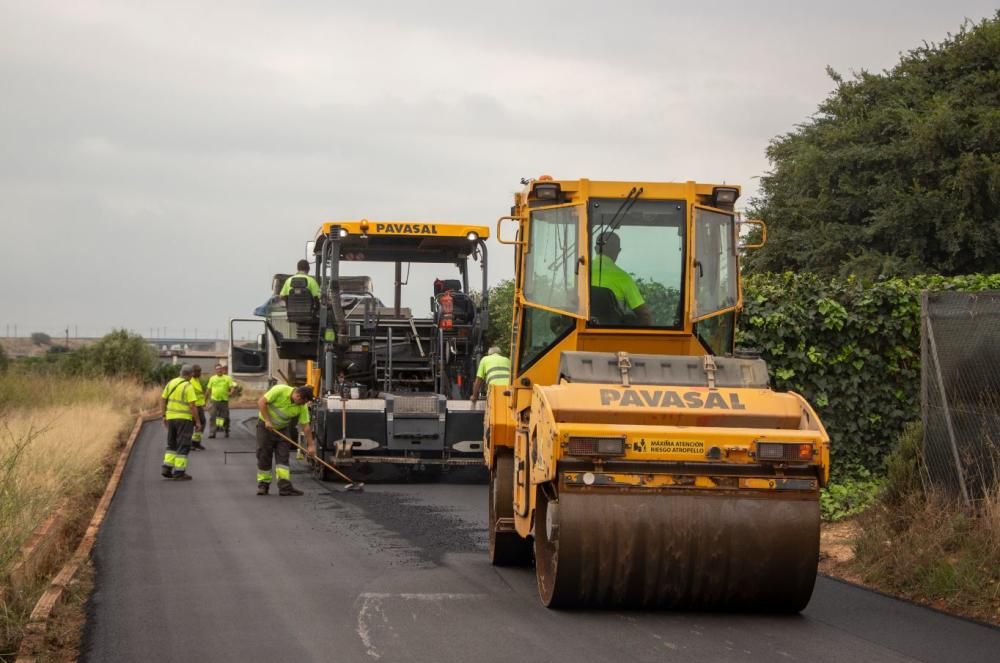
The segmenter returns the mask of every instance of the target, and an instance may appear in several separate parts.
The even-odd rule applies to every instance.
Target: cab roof
[[[388,221],[361,219],[325,222],[316,233],[316,251],[320,250],[327,237],[334,231],[347,231],[341,240],[341,256],[348,260],[423,262],[437,263],[464,260],[479,246],[479,241],[489,238],[490,231],[487,226],[431,221]]]

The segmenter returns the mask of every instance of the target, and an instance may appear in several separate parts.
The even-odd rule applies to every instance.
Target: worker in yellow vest
[[[501,354],[499,346],[493,346],[488,349],[488,354],[482,358],[479,364],[470,400],[474,403],[478,400],[481,389],[483,385],[499,384],[510,385],[510,360]]]
[[[196,364],[192,368],[193,371],[191,380],[191,384],[195,391],[197,411],[197,417],[201,427],[192,434],[192,449],[199,450],[206,450],[202,443],[202,437],[206,422],[205,408],[206,402],[205,386],[201,379],[202,369],[200,365]]]
[[[179,377],[172,379],[165,387],[161,395],[162,404],[161,411],[167,434],[167,449],[164,456],[161,473],[166,478],[177,480],[191,480],[191,475],[187,473],[188,459],[192,435],[195,430],[200,432],[201,426],[198,416],[195,390],[191,383],[193,368],[189,365],[183,365]]]
[[[237,387],[236,383],[227,372],[227,367],[220,363],[214,366],[215,374],[208,379],[207,388],[209,400],[209,409],[211,415],[208,438],[215,438],[218,429],[223,429],[226,439],[230,436],[230,425],[229,400],[233,397]]]
[[[304,493],[292,485],[290,478],[290,444],[279,436],[276,431],[291,439],[296,439],[296,424],[301,425],[307,441],[307,449],[310,454],[315,454],[315,443],[311,427],[308,405],[313,399],[312,386],[294,388],[288,385],[275,385],[258,400],[259,418],[256,431],[258,495],[267,495],[273,478],[272,465],[278,480],[279,496],[299,496]]]
[[[313,297],[318,299],[320,295],[320,286],[314,277],[309,274],[310,264],[307,260],[299,260],[297,264],[297,273],[287,278],[283,284],[278,296],[285,297],[291,292],[292,284],[292,280],[296,278],[305,278],[307,288]]]

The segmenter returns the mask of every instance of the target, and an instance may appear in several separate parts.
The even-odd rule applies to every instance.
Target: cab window
[[[685,243],[685,205],[682,201],[636,200],[630,206],[621,199],[592,199],[588,204],[590,249],[590,308],[588,325],[592,327],[636,327],[679,328],[682,324],[682,301]]]

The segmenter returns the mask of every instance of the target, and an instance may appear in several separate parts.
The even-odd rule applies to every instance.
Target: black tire
[[[506,566],[517,567],[530,566],[534,558],[530,540],[521,537],[515,532],[497,532],[496,527],[496,518],[513,518],[513,508],[514,461],[512,455],[497,456],[490,474],[489,507],[489,553],[491,563],[495,566]]]

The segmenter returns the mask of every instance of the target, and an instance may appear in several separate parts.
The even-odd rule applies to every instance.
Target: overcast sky
[[[491,224],[508,209],[520,177],[549,173],[562,178],[725,181],[744,185],[744,202],[768,166],[764,153],[768,140],[807,118],[833,86],[824,71],[880,70],[896,63],[900,52],[956,31],[966,17],[978,20],[993,13],[996,0],[789,2],[432,2],[236,1],[190,2],[0,1],[0,334],[33,332],[102,334],[115,327],[213,336],[266,299],[272,273],[291,270],[320,222],[333,219],[451,220]],[[510,255],[492,243],[491,282],[511,275]],[[408,303],[424,309],[432,287],[414,278]],[[391,276],[375,274],[378,295],[391,299]]]

